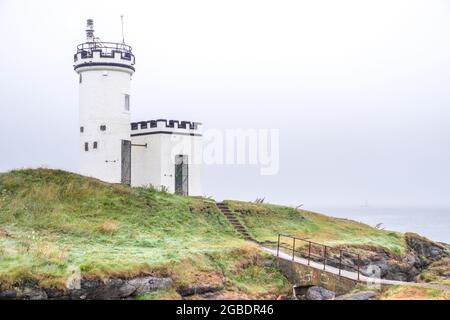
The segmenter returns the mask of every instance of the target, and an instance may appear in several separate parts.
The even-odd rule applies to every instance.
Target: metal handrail
[[[79,44],[77,47],[77,53],[88,51],[97,50],[101,50],[105,52],[109,52],[116,51],[126,53],[132,53],[132,47],[123,43],[122,43],[96,41],[94,42],[90,42]]]
[[[360,280],[360,254],[354,254],[348,251],[339,248],[339,254],[338,258],[331,256],[327,256],[327,247],[329,252],[332,252],[334,248],[330,246],[316,242],[303,238],[282,234],[278,234],[277,253],[277,257],[279,257],[280,248],[284,248],[288,250],[292,251],[292,261],[295,261],[296,253],[298,254],[302,252],[301,249],[296,249],[296,241],[302,241],[308,243],[308,251],[306,257],[308,261],[308,265],[310,265],[311,258],[315,258],[323,261],[323,270],[326,270],[326,265],[331,266],[336,268],[336,266],[334,265],[327,264],[327,262],[335,262],[338,266],[339,276],[341,276],[341,270],[351,269],[356,271],[357,275],[357,279]],[[343,263],[342,259],[343,253],[357,258],[357,263],[356,267],[353,265]],[[284,237],[292,239],[292,246],[284,245],[281,242],[281,237]],[[324,249],[319,251],[324,253],[322,254],[316,254],[311,251],[313,245],[317,246]],[[298,257],[302,257],[300,254]]]

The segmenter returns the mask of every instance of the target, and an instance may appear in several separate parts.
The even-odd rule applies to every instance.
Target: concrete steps
[[[228,207],[223,203],[219,202],[215,204],[223,214],[234,228],[238,234],[240,234],[245,239],[250,241],[254,241],[256,242],[250,235],[246,229],[240,222],[237,218],[234,213],[230,211]]]

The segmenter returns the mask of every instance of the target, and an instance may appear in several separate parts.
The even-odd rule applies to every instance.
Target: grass
[[[266,297],[288,292],[290,286],[277,268],[263,263],[267,258],[255,245],[241,239],[210,199],[178,196],[148,188],[132,188],[121,185],[110,184],[64,171],[44,169],[26,169],[0,174],[0,287],[4,288],[30,281],[42,287],[56,287],[63,288],[74,270],[79,270],[84,278],[131,277],[141,275],[170,276],[174,281],[174,287],[163,291],[138,297],[142,299],[169,299],[180,298],[174,288],[196,283],[223,285],[224,292],[239,292],[251,297]],[[405,248],[404,237],[399,233],[380,230],[350,220],[333,218],[307,211],[282,206],[234,201],[226,201],[255,239],[276,242],[278,233],[284,233],[307,238],[330,245],[363,245],[381,247],[396,253],[403,253]]]
[[[229,278],[228,285],[231,289],[236,288],[238,291],[246,293],[252,296],[264,296],[269,288],[269,292],[289,292],[293,287],[289,284],[281,273],[280,270],[274,267],[269,268],[256,265],[252,265],[245,268],[239,273],[232,274]]]
[[[383,300],[450,300],[450,295],[449,291],[434,289],[417,287],[407,286],[390,286],[386,291],[382,293],[380,298]]]
[[[445,274],[449,273],[450,267],[450,258],[444,258],[444,259],[437,261],[433,263],[425,270],[419,275],[420,280],[430,283],[436,283],[446,285],[450,285],[450,279]]]
[[[339,245],[361,245],[381,247],[387,250],[400,254],[404,253],[405,247],[405,243],[403,235],[399,233],[390,231],[380,230],[361,223],[346,219],[335,218],[312,212],[284,206],[236,201],[225,201],[232,210],[237,213],[239,219],[244,224],[251,235],[256,239],[260,241],[275,242],[279,233],[311,239],[311,240],[332,246]]]
[[[0,175],[0,284],[5,287],[26,281],[36,282],[43,286],[64,287],[71,270],[78,267],[85,278],[129,277],[142,274],[159,274],[172,275],[179,281],[191,281],[196,273],[217,271],[222,273],[221,266],[212,257],[220,253],[220,263],[230,266],[235,262],[236,254],[252,255],[257,249],[238,237],[230,225],[214,205],[200,198],[183,197],[157,191],[151,188],[132,188],[107,183],[58,170],[41,169],[12,171]],[[190,263],[194,266],[191,274],[182,275],[181,270]]]

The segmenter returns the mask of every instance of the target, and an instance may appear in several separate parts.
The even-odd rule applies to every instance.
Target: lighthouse
[[[202,124],[198,122],[160,119],[130,122],[130,107],[131,97],[130,86],[132,76],[135,70],[135,58],[131,48],[124,40],[120,43],[105,42],[94,36],[94,24],[92,19],[87,19],[86,42],[78,45],[74,58],[74,69],[78,76],[79,96],[80,174],[113,183],[120,183],[138,187],[152,187],[183,195],[201,195],[202,131]]]
[[[94,36],[94,24],[92,19],[87,19],[86,42],[78,45],[74,57],[74,69],[79,78],[79,95],[80,173],[87,176],[92,176],[107,182],[131,184],[131,140],[130,113],[131,95],[130,88],[132,76],[135,70],[135,58],[131,47],[124,43],[104,42]]]

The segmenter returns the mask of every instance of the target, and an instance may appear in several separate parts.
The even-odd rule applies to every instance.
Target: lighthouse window
[[[101,125],[100,128],[101,131],[106,131],[106,125]]]
[[[80,72],[79,77],[79,83],[82,83],[82,75]]]
[[[126,111],[130,111],[130,96],[129,94],[125,94],[125,109]]]
[[[89,151],[89,146],[88,142],[85,142],[84,146],[85,150],[85,151]]]
[[[84,132],[84,128],[82,125],[80,128],[80,133],[83,133]]]
[[[97,141],[93,142],[93,149],[97,149],[98,145],[98,144]]]

